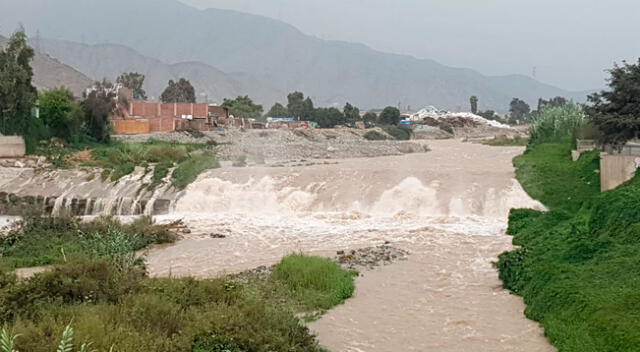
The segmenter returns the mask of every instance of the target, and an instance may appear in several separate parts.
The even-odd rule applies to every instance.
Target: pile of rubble
[[[505,129],[511,129],[511,126],[499,122],[494,120],[489,120],[481,116],[467,112],[451,112],[437,109],[436,107],[430,106],[422,109],[412,116],[410,120],[418,122],[422,121],[431,126],[438,126],[445,122],[449,123],[454,127],[477,127],[484,126]]]

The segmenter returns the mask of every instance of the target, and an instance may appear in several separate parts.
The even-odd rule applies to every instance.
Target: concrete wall
[[[602,153],[601,156],[600,167],[601,189],[604,192],[615,188],[633,178],[640,163],[640,157],[631,155],[623,155]]]
[[[26,148],[25,143],[23,137],[19,136],[0,136],[0,158],[10,158],[23,157],[26,152]]]

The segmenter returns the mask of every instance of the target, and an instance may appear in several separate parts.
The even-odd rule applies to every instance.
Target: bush
[[[388,125],[390,126],[383,126],[382,128],[387,134],[391,135],[394,139],[399,140],[409,140],[411,139],[413,135],[413,131],[411,128],[405,127],[394,126]]]
[[[83,260],[59,265],[52,270],[22,281],[10,280],[7,286],[0,286],[1,317],[9,329],[20,335],[14,348],[21,351],[46,352],[54,350],[60,343],[59,337],[72,321],[75,341],[93,343],[91,347],[101,351],[114,347],[116,351],[164,352],[183,351],[255,351],[259,352],[278,351],[313,352],[323,351],[307,327],[296,317],[294,307],[308,301],[301,290],[312,297],[335,295],[338,281],[354,280],[351,275],[343,271],[328,260],[300,256],[282,261],[296,265],[280,265],[286,276],[280,279],[272,278],[244,284],[223,279],[202,280],[188,279],[150,279],[137,269],[123,273],[106,260]],[[322,284],[323,278],[305,280],[306,273],[317,275],[327,274],[331,284]],[[297,264],[311,264],[310,269]],[[338,273],[349,275],[340,279]]]
[[[296,295],[307,309],[318,309],[325,310],[341,303],[352,296],[355,288],[354,281],[354,274],[344,270],[336,263],[328,259],[316,257],[311,257],[299,254],[286,256],[274,269],[273,274],[274,279],[281,281]]]
[[[78,219],[70,217],[44,217],[36,215],[26,217],[19,228],[0,238],[0,245],[1,263],[10,267],[28,267],[52,264],[79,256],[102,256],[106,254],[109,246],[130,246],[130,252],[144,248],[152,244],[171,243],[176,240],[176,235],[171,232],[164,226],[154,224],[150,217],[142,217],[130,224],[123,224],[115,218],[107,217],[101,217],[87,223],[80,222]]]
[[[372,141],[387,140],[387,136],[377,131],[373,130],[367,132],[362,136],[367,140]]]

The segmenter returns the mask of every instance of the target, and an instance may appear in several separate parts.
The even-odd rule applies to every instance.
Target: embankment
[[[529,149],[523,156],[516,158],[517,176],[526,191],[549,207],[550,211],[515,210],[511,212],[508,231],[518,249],[501,255],[499,263],[500,274],[504,287],[524,297],[527,317],[541,322],[549,339],[561,352],[609,351],[622,352],[638,351],[640,344],[640,309],[637,303],[640,298],[640,202],[640,182],[637,178],[614,190],[604,193],[599,193],[598,157],[597,153],[585,153],[577,163],[571,161],[569,144],[542,144]]]

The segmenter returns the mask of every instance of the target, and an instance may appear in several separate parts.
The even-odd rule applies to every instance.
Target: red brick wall
[[[150,133],[150,128],[149,121],[145,119],[125,120],[127,119],[114,119],[114,129],[117,134],[146,134]]]
[[[175,119],[173,118],[155,118],[149,120],[150,132],[169,132],[174,131],[174,123]]]
[[[160,116],[165,117],[175,117],[174,104],[161,104],[161,111]]]

